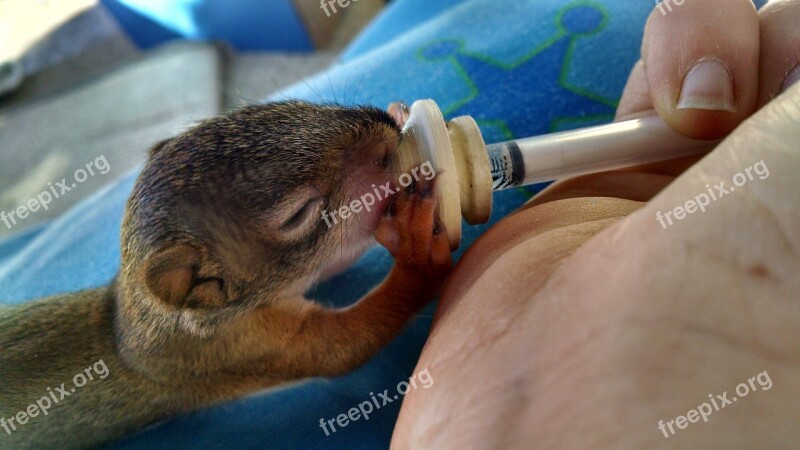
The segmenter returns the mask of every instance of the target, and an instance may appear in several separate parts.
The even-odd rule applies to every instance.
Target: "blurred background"
[[[334,2],[325,9],[315,0],[0,0],[0,212],[10,213],[45,191],[60,193],[63,189],[54,187],[64,178],[74,185],[57,200],[11,225],[0,220],[0,236],[26,232],[39,226],[145,160],[149,147],[202,119],[257,101],[276,91],[324,69],[336,61],[337,55],[384,6],[385,0],[351,0],[344,9]],[[110,168],[104,175],[98,172],[75,185],[73,174],[102,155]]]

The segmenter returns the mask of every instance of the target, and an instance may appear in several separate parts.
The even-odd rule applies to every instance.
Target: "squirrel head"
[[[320,276],[358,256],[374,242],[372,236],[390,199],[382,198],[380,188],[393,179],[392,157],[400,138],[400,129],[389,113],[373,107],[349,107],[292,102],[253,105],[201,123],[178,136],[155,146],[135,185],[126,207],[122,233],[122,270],[118,281],[120,294],[148,298],[169,311],[191,311],[211,316],[220,311],[257,307],[285,296],[302,295]],[[353,207],[344,219],[342,207],[356,206],[353,201],[362,202],[358,214]]]

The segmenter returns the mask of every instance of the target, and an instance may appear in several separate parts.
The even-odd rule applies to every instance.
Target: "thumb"
[[[677,2],[673,0],[665,0],[652,12],[645,29],[642,47],[642,59],[633,70],[618,110],[618,119],[653,109],[674,129],[693,138],[706,139],[720,138],[728,134],[755,111],[758,94],[759,40],[759,18],[751,0],[710,0]]]

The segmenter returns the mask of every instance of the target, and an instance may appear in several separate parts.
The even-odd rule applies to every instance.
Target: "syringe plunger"
[[[703,141],[691,139],[677,132],[656,116],[652,116],[633,120],[493,144],[486,146],[492,170],[493,189],[497,190],[527,185],[654,162],[709,152],[718,141]]]

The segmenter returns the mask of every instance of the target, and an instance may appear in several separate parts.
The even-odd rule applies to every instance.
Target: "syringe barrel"
[[[675,131],[660,118],[653,116],[628,121],[493,144],[487,146],[493,180],[493,191],[597,172],[611,170],[709,152],[719,141],[704,141],[691,139]]]

